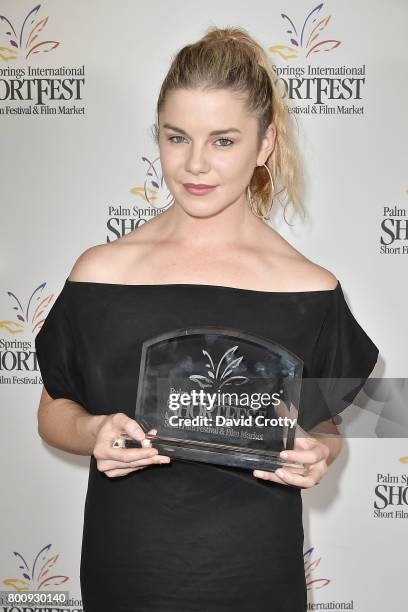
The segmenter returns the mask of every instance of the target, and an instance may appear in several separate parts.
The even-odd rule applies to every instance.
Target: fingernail
[[[254,473],[255,476],[260,477],[261,477],[261,478],[265,476],[265,472],[259,470],[255,470]]]
[[[287,452],[286,451],[282,451],[280,454],[281,457],[283,458],[287,458],[288,456]]]
[[[162,459],[160,462],[162,464],[171,462],[170,461],[170,459]]]

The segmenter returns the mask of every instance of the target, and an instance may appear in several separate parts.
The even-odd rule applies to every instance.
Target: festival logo
[[[65,583],[70,579],[67,575],[55,574],[53,568],[59,558],[59,554],[49,556],[48,554],[52,544],[48,544],[41,549],[34,558],[33,562],[30,567],[23,556],[18,552],[13,552],[17,560],[20,577],[6,578],[2,580],[3,584],[16,591],[45,590]]]
[[[306,581],[307,588],[308,590],[315,589],[320,589],[326,586],[331,582],[330,579],[324,578],[315,578],[310,575],[316,570],[316,569],[320,563],[322,557],[312,560],[311,558],[315,547],[310,547],[304,554],[304,565]]]
[[[358,66],[336,65],[330,66],[317,64],[316,59],[329,52],[331,57],[341,61],[341,54],[339,48],[344,43],[336,37],[329,34],[332,21],[332,15],[321,16],[324,3],[322,2],[312,8],[303,19],[294,19],[284,12],[280,13],[284,24],[284,33],[288,38],[288,43],[273,44],[265,49],[272,55],[273,65],[277,77],[277,84],[282,96],[294,101],[293,105],[287,105],[288,112],[292,114],[321,115],[364,115],[364,105],[360,102],[363,98],[366,70],[365,64]],[[285,63],[275,64],[276,59]]]
[[[11,291],[6,292],[11,300],[11,311],[15,311],[11,316],[0,321],[0,330],[4,330],[6,337],[0,337],[0,384],[27,384],[41,383],[41,377],[30,378],[26,375],[30,372],[38,372],[38,366],[32,336],[40,330],[45,320],[47,310],[54,296],[53,292],[49,294],[45,289],[45,281],[37,287],[26,302]],[[29,334],[30,338],[17,338],[22,333]]]
[[[305,570],[306,586],[308,593],[308,609],[317,609],[332,610],[336,609],[349,610],[355,610],[355,600],[351,599],[346,601],[334,600],[323,600],[319,598],[319,601],[315,601],[315,597],[320,596],[320,590],[328,586],[332,581],[327,578],[314,578],[312,574],[315,572],[321,561],[321,557],[314,560],[311,559],[315,547],[310,547],[304,554],[304,564]],[[327,594],[331,589],[323,591],[322,595]],[[313,596],[313,602],[309,599]]]
[[[0,320],[0,328],[5,329],[12,334],[20,333],[24,331],[30,331],[31,333],[38,332],[46,318],[42,316],[52,300],[53,294],[48,295],[44,297],[42,296],[46,283],[44,282],[37,287],[32,293],[27,302],[23,305],[23,300],[19,299],[12,291],[6,291],[7,295],[11,298],[15,319],[10,319]]]
[[[380,254],[385,255],[408,255],[408,220],[407,207],[399,205],[395,203],[391,203],[383,206],[381,225],[380,246]],[[404,195],[408,195],[408,190],[406,190]]]
[[[23,115],[37,116],[52,115],[85,115],[85,106],[76,104],[78,100],[82,102],[85,83],[85,65],[73,67],[63,65],[53,66],[35,66],[33,60],[40,55],[52,52],[50,57],[57,55],[61,42],[47,35],[49,16],[39,17],[41,3],[33,7],[17,26],[14,18],[9,15],[0,15],[0,115],[8,116]]]
[[[384,472],[376,474],[375,481],[373,509],[373,517],[381,519],[408,519],[408,474],[404,473],[394,473]],[[401,456],[398,461],[402,464],[408,464],[408,456]]]
[[[6,46],[0,44],[0,60],[7,61],[14,60],[22,56],[25,60],[38,53],[49,52],[59,46],[60,42],[55,40],[43,40],[44,32],[48,23],[49,16],[37,21],[37,14],[41,6],[40,4],[32,9],[25,18],[19,30],[15,28],[11,21],[5,15],[0,15],[0,34],[2,38],[6,38]]]
[[[168,209],[171,205],[173,201],[173,197],[166,186],[161,169],[159,157],[152,161],[148,158],[142,155],[141,159],[146,166],[144,177],[142,183],[131,188],[130,193],[136,197],[138,203],[129,205],[113,204],[108,206],[108,214],[107,227],[108,231],[107,240],[108,243],[132,231],[153,217]]]
[[[281,16],[285,23],[286,30],[291,46],[280,44],[271,46],[267,49],[272,53],[277,53],[283,60],[291,60],[300,57],[307,59],[314,54],[321,52],[328,52],[338,47],[342,41],[326,38],[322,39],[322,32],[326,29],[331,19],[331,14],[321,19],[317,17],[323,6],[323,2],[312,9],[306,17],[303,23],[297,29],[291,18],[282,12]]]
[[[207,387],[218,390],[225,385],[241,385],[246,383],[249,379],[247,376],[237,375],[234,376],[232,370],[238,367],[243,359],[243,356],[237,357],[234,355],[239,346],[237,345],[230,348],[224,353],[216,366],[211,356],[207,350],[202,349],[202,353],[208,358],[208,363],[206,364],[208,376],[199,374],[190,375],[189,379],[195,381],[202,389]],[[224,360],[223,369],[221,371],[221,365]]]

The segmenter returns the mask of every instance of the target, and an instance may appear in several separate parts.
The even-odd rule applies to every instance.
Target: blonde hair
[[[256,213],[266,219],[276,198],[283,205],[278,196],[286,195],[283,215],[287,223],[285,215],[287,206],[292,205],[296,213],[305,213],[300,196],[301,185],[303,177],[300,160],[296,145],[291,118],[278,85],[278,78],[264,49],[249,34],[245,29],[238,27],[227,27],[222,29],[212,25],[203,37],[196,42],[183,47],[174,57],[160,90],[156,110],[156,122],[153,128],[154,139],[157,145],[159,132],[158,121],[159,114],[164,106],[166,94],[171,90],[200,88],[208,90],[228,89],[242,97],[248,111],[256,116],[258,123],[258,151],[267,127],[272,121],[276,129],[276,137],[274,149],[265,162],[271,174],[274,186],[274,191],[267,171],[264,166],[256,166],[249,185]]]

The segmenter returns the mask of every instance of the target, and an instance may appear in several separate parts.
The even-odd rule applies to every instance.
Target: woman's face
[[[196,217],[208,217],[218,213],[232,205],[247,205],[245,191],[251,179],[255,166],[263,164],[273,148],[275,132],[270,126],[259,150],[257,150],[257,121],[255,117],[247,114],[243,101],[227,90],[208,91],[183,89],[170,92],[166,97],[164,106],[159,118],[159,148],[163,175],[167,186],[175,198],[177,205],[181,206],[186,213]],[[211,185],[216,187],[203,195],[192,194],[184,185],[189,183],[199,185]]]

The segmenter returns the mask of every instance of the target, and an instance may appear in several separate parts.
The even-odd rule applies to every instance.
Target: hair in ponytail
[[[158,118],[165,101],[166,94],[171,90],[201,88],[209,90],[228,89],[242,97],[249,112],[254,114],[258,121],[258,151],[267,127],[272,121],[276,129],[276,137],[274,149],[265,163],[268,167],[271,174],[274,186],[273,190],[267,170],[262,165],[255,168],[249,186],[258,215],[267,217],[276,199],[283,205],[282,195],[286,198],[283,215],[287,223],[285,215],[287,206],[291,204],[296,212],[305,214],[300,195],[303,178],[295,139],[293,133],[292,117],[289,113],[278,83],[279,80],[265,51],[259,43],[253,39],[245,29],[238,27],[219,28],[212,25],[200,40],[184,47],[175,55],[160,90],[156,110],[157,117],[153,132],[156,144],[159,136]]]

